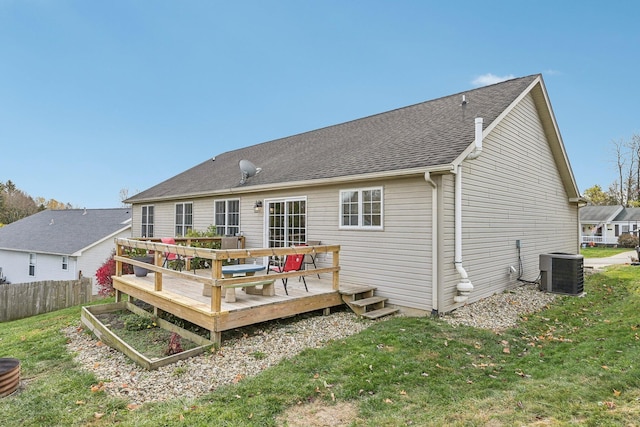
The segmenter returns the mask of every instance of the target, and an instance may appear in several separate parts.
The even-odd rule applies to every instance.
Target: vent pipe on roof
[[[474,288],[462,263],[462,166],[458,165],[456,169],[455,184],[454,221],[454,264],[461,280],[456,286],[458,293],[454,298],[455,303],[462,303],[467,301],[470,294]],[[474,142],[475,146],[472,152],[465,159],[472,160],[478,158],[482,152],[483,126],[483,118],[475,118],[475,137]]]

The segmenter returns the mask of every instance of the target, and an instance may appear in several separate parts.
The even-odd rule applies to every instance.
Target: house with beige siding
[[[463,92],[336,125],[219,154],[126,200],[133,205],[133,237],[182,237],[189,229],[205,230],[213,224],[220,235],[244,235],[246,248],[274,248],[315,241],[330,245],[340,245],[340,284],[376,286],[376,294],[388,298],[388,304],[409,313],[443,313],[539,277],[539,254],[554,252],[577,253],[580,244],[579,211],[582,202],[541,74],[533,75]],[[258,173],[243,176],[238,164],[244,159],[259,168]],[[331,266],[329,254],[318,255],[318,266]],[[267,259],[255,259],[255,263],[266,263]]]

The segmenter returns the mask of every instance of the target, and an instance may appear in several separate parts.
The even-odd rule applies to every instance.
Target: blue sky
[[[639,85],[640,61],[640,2],[630,1],[418,1],[130,1],[0,0],[0,182],[10,180],[32,197],[52,198],[76,207],[103,208],[120,206],[120,189],[128,189],[131,196],[222,152],[327,126],[470,89],[499,78],[542,73],[580,191],[599,183],[605,189],[616,179],[611,141],[627,140],[640,131]]]

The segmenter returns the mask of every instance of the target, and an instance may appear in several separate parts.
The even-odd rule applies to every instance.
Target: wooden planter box
[[[136,314],[146,316],[150,316],[150,314],[126,300],[121,302],[91,306],[82,307],[81,316],[81,320],[84,325],[96,335],[98,339],[113,348],[121,352],[141,366],[146,369],[151,370],[200,354],[213,345],[213,342],[164,320],[159,318],[155,319],[156,324],[161,328],[169,331],[178,333],[180,336],[193,342],[200,346],[166,357],[150,359],[136,350],[121,339],[114,333],[107,328],[96,316],[107,313],[123,310],[128,310]]]

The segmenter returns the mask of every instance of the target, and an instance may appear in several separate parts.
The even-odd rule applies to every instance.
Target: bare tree
[[[631,136],[630,148],[635,160],[636,164],[636,176],[634,196],[634,200],[636,204],[640,203],[640,136],[636,133]]]
[[[119,193],[120,195],[120,199],[122,206],[126,206],[127,205],[123,202],[128,198],[129,193],[129,189],[127,188],[122,188]]]
[[[626,205],[624,185],[625,182],[624,175],[625,177],[626,155],[625,151],[626,145],[623,139],[616,141],[612,141],[615,159],[614,159],[616,166],[618,176],[618,180],[615,181],[613,185],[615,189],[614,193],[616,197],[618,204]]]
[[[612,142],[617,178],[609,188],[609,192],[610,198],[615,199],[617,204],[627,206],[636,206],[640,205],[640,135],[634,134],[629,141],[622,139]]]

